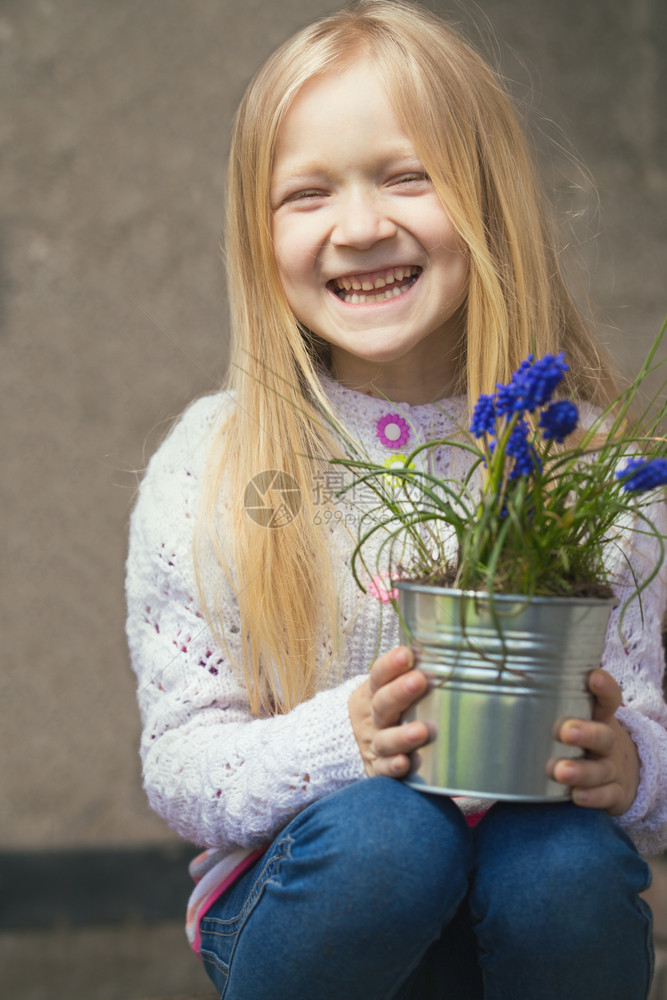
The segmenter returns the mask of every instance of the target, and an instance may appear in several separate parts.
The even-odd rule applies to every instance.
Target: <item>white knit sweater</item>
[[[131,520],[129,557],[127,563],[128,637],[143,725],[141,748],[145,788],[151,805],[179,835],[195,844],[230,852],[263,846],[307,804],[366,775],[349,718],[348,699],[378,653],[399,644],[399,630],[390,606],[358,590],[346,567],[351,539],[340,524],[330,534],[342,567],[340,599],[346,637],[338,680],[325,682],[321,692],[286,715],[258,718],[251,715],[247,691],[209,630],[198,607],[193,561],[193,534],[203,474],[212,436],[231,400],[221,395],[202,398],[190,407],[150,461]],[[625,614],[625,646],[616,633],[616,611],[612,616],[602,665],[620,682],[625,704],[616,715],[637,744],[641,762],[640,788],[632,808],[617,820],[646,855],[667,847],[667,712],[661,690],[664,661],[660,633],[667,596],[665,572],[643,593],[643,621],[636,601]],[[453,398],[436,405],[394,404],[351,391],[325,378],[325,390],[349,430],[372,458],[381,462],[393,454],[376,436],[377,421],[387,413],[400,412],[410,427],[410,441],[401,451],[412,450],[419,442],[449,435],[465,416],[465,399]],[[230,585],[222,622],[231,653],[238,654],[239,627],[236,599]],[[645,572],[636,548],[651,549],[645,535],[628,541],[636,573]],[[631,584],[630,574],[619,556],[619,597]],[[443,449],[437,460],[437,472],[450,470],[452,455]],[[465,809],[482,809],[490,804],[469,800]],[[657,510],[665,532],[664,503]],[[383,618],[381,639],[378,645],[379,617]]]

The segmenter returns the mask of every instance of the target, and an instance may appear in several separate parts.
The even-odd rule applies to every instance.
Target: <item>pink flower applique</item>
[[[378,574],[373,577],[368,586],[368,592],[377,600],[386,603],[393,599],[395,601],[398,597],[398,590],[395,588],[388,589],[387,585],[390,580],[394,580],[399,578],[397,574]]]
[[[390,413],[382,417],[378,420],[376,434],[382,444],[391,449],[396,449],[406,444],[410,437],[410,430],[407,422],[401,415],[394,413]]]

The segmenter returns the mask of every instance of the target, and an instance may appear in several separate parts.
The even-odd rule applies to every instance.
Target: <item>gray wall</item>
[[[3,565],[0,697],[0,848],[138,844],[174,839],[143,802],[137,756],[138,720],[123,634],[123,568],[127,520],[138,476],[166,423],[193,396],[215,385],[226,363],[224,291],[218,252],[225,152],[231,114],[253,69],[274,46],[304,22],[337,6],[324,0],[113,0],[5,0],[0,7],[0,62],[7,109],[0,122],[0,157],[4,205],[0,289],[3,474],[0,486],[6,543]],[[580,215],[581,256],[592,269],[591,294],[599,305],[604,334],[624,361],[637,363],[667,310],[665,262],[667,4],[659,0],[483,0],[456,8],[457,20],[476,19],[485,38],[495,29],[508,72],[524,101],[534,85],[533,116],[559,121],[596,179],[601,209],[565,157],[556,153],[554,183],[564,207]]]

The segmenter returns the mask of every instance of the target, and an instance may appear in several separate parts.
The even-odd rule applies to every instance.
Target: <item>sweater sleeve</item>
[[[233,663],[240,631],[236,599],[231,586],[222,607],[228,652],[222,649],[211,634],[197,603],[193,558],[193,533],[208,442],[219,408],[219,399],[210,396],[192,405],[150,462],[131,518],[126,590],[128,607],[127,633],[142,719],[141,752],[144,784],[151,806],[179,835],[199,845],[226,849],[258,847],[269,840],[307,804],[366,775],[349,717],[348,700],[351,691],[363,681],[364,675],[352,673],[287,714],[257,718],[250,711],[248,694]]]
[[[634,803],[626,813],[616,818],[620,826],[632,837],[641,853],[646,855],[658,853],[667,847],[667,711],[662,688],[665,665],[662,630],[667,600],[667,566],[663,564],[660,573],[642,592],[640,599],[633,598],[623,613],[623,607],[635,588],[633,573],[640,580],[646,579],[659,558],[659,542],[650,535],[636,529],[627,534],[618,552],[613,576],[615,593],[620,603],[611,618],[602,666],[617,679],[623,693],[623,704],[615,716],[632,737],[640,757],[640,783]],[[645,511],[662,535],[667,536],[667,513],[664,501],[660,500]]]

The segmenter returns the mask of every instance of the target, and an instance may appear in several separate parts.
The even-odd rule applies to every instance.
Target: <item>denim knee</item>
[[[550,977],[562,987],[573,969],[578,971],[577,986],[584,990],[587,984],[580,971],[587,968],[592,978],[588,988],[599,989],[601,980],[607,980],[610,992],[591,994],[625,997],[646,996],[642,984],[649,981],[652,961],[650,915],[639,895],[649,884],[649,869],[630,841],[610,817],[601,811],[582,809],[570,803],[542,805],[507,804],[494,806],[476,830],[477,871],[470,895],[470,905],[486,973],[496,975],[508,963],[548,983]]]
[[[364,998],[393,996],[459,908],[467,891],[472,863],[472,835],[459,810],[447,798],[425,796],[392,779],[371,778],[334,793],[309,806],[281,832],[251,875],[205,920],[207,956],[212,977],[218,974],[225,979],[225,1000],[249,1000],[260,995],[281,998],[303,996]]]
[[[455,911],[466,892],[473,858],[472,836],[460,810],[446,797],[424,795],[393,779],[379,777],[362,781],[329,796],[305,810],[287,829],[290,859],[308,866],[327,866],[339,885],[354,886],[368,914],[374,899],[379,913],[388,906],[403,912],[418,899],[420,910],[442,913],[445,920]]]
[[[580,808],[570,803],[543,805],[498,804],[479,825],[476,836],[478,873],[474,890],[475,905],[500,907],[517,922],[534,925],[536,911],[542,908],[551,912],[552,925],[561,911],[570,930],[574,920],[585,926],[595,913],[620,904],[621,900],[634,897],[647,887],[650,876],[648,867],[624,833],[605,812]]]

